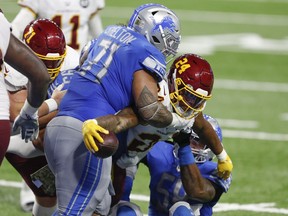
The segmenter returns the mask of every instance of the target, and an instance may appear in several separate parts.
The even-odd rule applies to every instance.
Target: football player
[[[29,23],[37,18],[47,18],[53,20],[62,30],[65,36],[67,45],[73,48],[79,52],[84,46],[91,38],[98,37],[103,30],[102,23],[100,15],[100,11],[105,7],[105,0],[95,0],[91,1],[85,0],[71,0],[67,1],[49,0],[19,0],[18,3],[21,7],[21,9],[12,22],[13,32],[16,36],[21,37],[24,29]]]
[[[171,66],[168,76],[168,87],[166,82],[159,83],[159,88],[158,97],[161,102],[172,111],[176,112],[183,120],[188,119],[189,123],[186,128],[181,128],[188,132],[192,129],[198,134],[200,138],[204,140],[207,145],[217,157],[218,161],[218,175],[224,179],[228,178],[233,168],[232,162],[221,143],[209,122],[204,119],[202,111],[204,110],[207,100],[211,99],[214,80],[214,75],[211,66],[206,60],[199,56],[194,54],[184,54],[175,59]],[[172,139],[177,132],[174,127],[158,128],[141,124],[133,128],[129,129],[126,141],[127,143],[127,150],[113,156],[116,163],[114,167],[118,177],[114,179],[116,196],[113,196],[113,201],[112,205],[117,203],[122,193],[123,185],[118,183],[124,180],[125,170],[128,167],[135,166],[148,152],[153,145],[160,140],[167,140]],[[121,142],[125,142],[124,138]]]
[[[27,77],[29,80],[28,94],[24,101],[24,105],[18,114],[14,122],[13,130],[16,130],[19,126],[21,130],[21,139],[23,139],[27,142],[29,140],[33,140],[37,138],[39,126],[38,123],[38,108],[44,100],[46,96],[46,93],[50,78],[44,65],[31,50],[15,37],[11,32],[10,24],[0,9],[0,22],[1,26],[0,33],[0,96],[1,99],[0,114],[1,129],[0,132],[0,166],[5,155],[9,142],[10,137],[9,104],[10,104],[8,94],[5,86],[4,79],[6,72],[4,61],[8,63],[12,66],[18,69],[20,73]]]
[[[52,21],[48,19],[38,19],[30,23],[25,29],[23,35],[24,43],[30,47],[38,57],[43,61],[46,66],[51,79],[48,91],[48,98],[52,97],[52,94],[56,87],[63,83],[64,85],[63,89],[66,89],[74,72],[66,69],[77,67],[80,56],[77,51],[66,45],[65,38],[61,29]],[[6,156],[7,160],[11,163],[20,174],[28,185],[23,185],[20,194],[20,203],[23,210],[27,211],[31,211],[33,205],[33,216],[52,215],[56,202],[55,192],[46,192],[44,186],[32,182],[31,175],[47,165],[46,159],[42,150],[42,146],[36,145],[40,141],[29,142],[26,144],[21,140],[19,133],[12,136]],[[22,107],[27,95],[27,78],[24,77],[11,67],[7,66],[8,72],[5,78],[6,85],[9,92],[11,107],[10,105],[11,121],[14,121],[13,117],[19,113],[19,109]],[[60,98],[52,98],[45,101],[38,111],[40,117],[57,109]],[[45,125],[56,113],[40,118],[40,135],[39,140],[43,136]],[[36,201],[34,205],[34,195],[36,196]],[[38,147],[36,149],[33,144]],[[30,188],[32,189],[33,193],[31,192]]]
[[[223,193],[227,192],[231,183],[232,177],[231,173],[227,179],[220,178],[217,174],[217,164],[211,160],[215,156],[205,143],[196,133],[192,132],[191,136],[183,133],[176,140],[178,143],[166,141],[161,141],[155,144],[142,161],[149,169],[150,175],[150,182],[149,186],[150,190],[149,215],[154,216],[166,216],[170,215],[174,216],[179,215],[184,216],[188,215],[203,216],[211,216],[213,213],[213,207],[219,200]],[[141,211],[135,204],[131,203],[129,198],[136,170],[130,167],[126,177],[125,192],[120,203],[114,207],[112,215],[122,216],[127,215],[141,215]],[[205,120],[209,122],[213,128],[219,139],[222,143],[222,131],[217,121],[210,116],[204,115]]]
[[[126,107],[131,106],[135,107],[142,119],[147,123],[157,127],[164,127],[171,125],[182,128],[184,123],[179,121],[179,116],[166,109],[157,99],[157,85],[166,75],[166,61],[165,57],[174,56],[177,52],[180,41],[180,30],[178,18],[173,11],[162,5],[156,4],[145,4],[137,8],[130,19],[128,26],[120,25],[109,25],[98,38],[83,64],[74,75],[70,85],[60,105],[58,114],[47,126],[44,138],[44,150],[50,168],[55,175],[58,203],[57,214],[72,215],[80,214],[85,215],[91,215],[94,210],[101,215],[107,215],[110,207],[110,194],[109,189],[112,157],[103,159],[95,156],[84,147],[83,137],[89,147],[90,136],[95,130],[99,130],[99,126],[95,118],[108,115],[112,115]],[[107,133],[115,126],[115,121],[109,126],[105,126],[106,130],[99,131]]]

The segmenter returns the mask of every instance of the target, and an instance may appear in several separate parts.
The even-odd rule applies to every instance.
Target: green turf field
[[[214,87],[212,100],[208,102],[205,112],[217,118],[222,126],[224,138],[223,142],[234,163],[233,180],[231,187],[228,193],[222,196],[219,207],[215,207],[215,216],[255,216],[288,215],[288,171],[287,167],[288,121],[288,0],[187,0],[175,1],[154,1],[164,4],[173,9],[180,17],[183,36],[179,52],[192,52],[200,54],[211,63],[216,78]],[[102,14],[104,25],[126,22],[135,7],[148,1],[108,0]],[[12,216],[31,215],[20,212],[19,203],[19,188],[0,186],[0,216]],[[141,167],[137,175],[133,194],[149,196],[149,175],[146,167]],[[11,21],[19,9],[15,0],[1,0],[0,6]],[[0,170],[0,180],[20,181],[20,177],[5,161]],[[143,211],[147,214],[147,201],[138,200],[133,200],[140,205]]]

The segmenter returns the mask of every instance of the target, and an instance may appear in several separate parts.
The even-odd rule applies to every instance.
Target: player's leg
[[[48,168],[47,163],[45,156],[41,156],[32,158],[24,158],[18,155],[11,153],[6,153],[6,158],[9,162],[17,171],[22,177],[25,182],[24,187],[21,191],[20,196],[20,202],[21,206],[24,211],[32,211],[32,208],[35,201],[35,195],[37,198],[39,206],[48,207],[54,209],[56,202],[56,196],[54,180],[54,176]],[[41,214],[34,214],[34,216],[40,216],[44,215],[43,210]],[[52,210],[47,209],[48,214]]]
[[[35,148],[31,141],[27,141],[29,142],[27,143],[22,139],[20,134],[17,134],[10,137],[9,148],[8,146],[7,152],[18,156],[24,158],[31,158],[39,156],[44,156],[44,152],[41,151]],[[31,212],[35,201],[35,196],[33,192],[24,180],[22,182],[22,186],[20,190],[20,205],[23,211],[27,212]],[[16,161],[9,162],[12,163],[17,162],[17,158]],[[30,174],[32,173],[28,173],[28,177]]]
[[[3,160],[7,149],[9,144],[10,134],[10,121],[8,120],[0,120],[0,167],[1,165]]]
[[[111,210],[109,216],[141,216],[143,215],[141,211],[139,206],[134,203],[126,201],[121,201],[111,208]]]
[[[12,136],[11,135],[9,145],[7,151],[7,153],[12,153],[25,158],[30,158],[39,156],[44,155],[44,152],[40,151],[40,150],[35,148],[31,141],[28,141],[26,144],[25,141],[21,138],[21,134],[17,134]]]
[[[110,180],[112,158],[101,159],[96,157],[87,150],[83,142],[82,133],[82,126],[83,122],[73,118],[65,116],[60,116],[51,120],[46,129],[44,141],[44,146],[45,154],[47,158],[49,166],[55,175],[57,194],[58,214],[69,215],[76,215],[91,216],[95,209],[99,208],[100,212],[99,213],[104,215],[108,214],[110,202],[109,202],[107,207],[103,208],[99,205],[107,193]]]
[[[25,181],[23,179],[22,181],[22,185],[20,191],[20,205],[22,210],[26,212],[31,212],[33,208],[33,206],[35,202],[35,196],[33,192],[29,187]]]
[[[176,202],[169,210],[169,216],[195,216],[189,204],[189,203],[182,201],[178,201],[180,202]]]

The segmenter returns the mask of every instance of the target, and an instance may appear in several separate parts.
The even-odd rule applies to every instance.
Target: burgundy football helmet
[[[45,64],[47,68],[52,80],[56,78],[59,73],[61,67],[63,62],[66,55],[66,44],[64,35],[61,29],[57,25],[57,24],[52,21],[48,19],[38,19],[34,21],[27,25],[23,33],[23,40]]]
[[[211,66],[206,60],[199,56],[194,54],[185,54],[175,59],[170,68],[168,76],[168,83],[170,95],[170,101],[176,113],[183,118],[187,119],[191,119],[195,116],[205,108],[206,101],[211,98],[211,93],[213,88],[214,78],[213,72]]]

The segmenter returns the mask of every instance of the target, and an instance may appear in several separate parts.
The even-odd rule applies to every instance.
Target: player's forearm
[[[131,108],[125,108],[125,109],[121,111],[115,115],[108,115],[100,117],[97,118],[97,121],[100,126],[106,129],[115,132],[113,133],[118,133],[126,130],[137,125],[138,123],[138,119],[136,115]]]
[[[48,85],[50,81],[50,77],[47,71],[47,69],[43,62],[26,46],[11,33],[11,36],[8,49],[5,57],[5,61],[28,78],[30,84],[28,88],[28,99],[29,103],[32,107],[37,108],[42,104],[46,97]],[[17,58],[15,58],[15,53],[17,53]]]
[[[217,135],[212,127],[206,128],[199,132],[196,132],[200,138],[203,142],[204,143],[210,148],[215,155],[216,155],[220,154],[223,150],[223,146],[220,141]]]
[[[124,131],[128,129],[137,126],[139,122],[138,118],[134,111],[131,107],[127,107],[129,108],[126,108],[117,113],[118,120],[117,123],[115,130],[115,133],[118,133]]]
[[[45,128],[48,123],[55,117],[58,111],[54,111],[52,112],[51,112],[45,115],[43,115],[40,117],[39,118],[39,128],[42,129],[40,128]]]
[[[212,184],[207,180],[202,177],[200,172],[196,164],[191,164],[189,165],[181,166],[181,178],[183,186],[187,195],[190,199],[196,200],[202,202],[208,202],[212,200],[214,198],[215,194],[215,190]]]
[[[194,131],[199,137],[212,151],[215,155],[216,155],[220,154],[223,150],[223,147],[218,137],[210,123],[206,120],[204,118],[202,113],[200,113],[195,119],[195,124],[194,122],[193,129]]]

